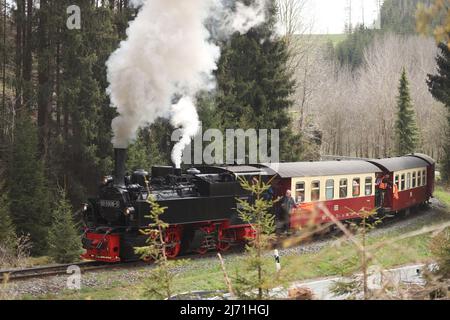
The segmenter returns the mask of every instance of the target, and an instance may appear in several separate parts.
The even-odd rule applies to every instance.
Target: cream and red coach
[[[376,208],[375,197],[375,186],[376,174],[382,172],[377,166],[366,161],[360,160],[338,161],[307,162],[272,164],[268,165],[279,177],[275,183],[278,196],[282,196],[285,191],[290,189],[298,207],[292,210],[290,224],[292,228],[298,228],[312,222],[317,223],[324,223],[331,220],[323,211],[317,209],[317,204],[322,203],[333,216],[340,220],[357,218],[362,210],[369,211]]]
[[[264,165],[276,173],[277,177],[274,183],[274,188],[277,196],[283,196],[286,190],[290,189],[298,207],[291,211],[290,227],[296,229],[311,223],[325,223],[331,220],[324,211],[318,208],[319,203],[338,220],[347,220],[358,218],[361,211],[371,211],[377,209],[381,212],[399,212],[427,202],[432,196],[434,189],[434,183],[435,161],[428,156],[421,154],[413,154],[402,157],[379,159],[368,159],[341,161],[304,162],[272,164]],[[376,197],[377,191],[376,178],[380,176],[389,175],[389,181],[383,203],[380,203],[382,197]],[[394,196],[394,183],[398,188],[398,197]]]
[[[415,206],[426,202],[432,197],[434,189],[435,171],[435,161],[427,155],[421,154],[412,154],[407,156],[375,160],[368,160],[372,163],[376,165],[383,170],[383,173],[389,175],[389,185],[396,185],[398,189],[398,196],[394,196],[394,188],[388,188],[384,199],[384,203],[379,205],[387,212],[398,212],[402,210],[408,210]]]

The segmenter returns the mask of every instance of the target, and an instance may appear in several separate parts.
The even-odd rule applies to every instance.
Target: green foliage
[[[438,45],[439,49],[439,53],[436,58],[437,66],[437,74],[428,76],[427,84],[431,93],[434,98],[444,104],[447,109],[447,139],[444,148],[444,156],[441,165],[440,170],[443,181],[446,183],[450,183],[450,110],[450,51],[448,46],[445,42]]]
[[[337,44],[336,48],[334,49],[334,53],[341,66],[346,66],[353,70],[357,68],[362,65],[364,56],[364,51],[372,42],[377,32],[377,30],[369,29],[361,25],[361,26],[356,27],[354,31],[350,34],[349,34],[345,40]],[[328,44],[327,51],[327,55],[333,52]]]
[[[147,218],[150,218],[153,222],[149,224],[148,228],[140,231],[141,233],[147,236],[147,241],[146,239],[147,246],[135,248],[135,253],[141,256],[142,259],[147,260],[152,260],[156,261],[163,260],[167,260],[165,253],[165,247],[164,234],[165,230],[170,226],[159,218],[164,213],[167,207],[161,207],[158,202],[154,199],[152,195],[149,195],[147,201],[150,205],[151,210]]]
[[[383,30],[400,34],[416,34],[416,15],[417,5],[420,3],[424,3],[431,2],[428,0],[410,0],[406,1],[392,0],[385,0],[381,8],[381,26]]]
[[[435,236],[432,240],[430,244],[430,249],[433,255],[438,266],[438,268],[435,273],[439,275],[443,279],[450,279],[450,230],[446,229]]]
[[[132,170],[141,169],[150,170],[153,165],[169,164],[170,158],[170,141],[169,128],[166,122],[161,119],[148,128],[140,130],[136,141],[131,145],[129,147],[127,151],[127,169]],[[169,147],[165,148],[167,152],[162,152],[162,149],[161,145],[168,145]]]
[[[250,239],[246,249],[247,254],[242,272],[237,272],[235,282],[236,294],[241,298],[247,299],[252,298],[263,299],[268,297],[269,290],[275,286],[279,280],[274,278],[265,265],[263,253],[267,249],[274,238],[275,226],[274,216],[270,211],[276,201],[266,200],[264,196],[271,186],[267,183],[265,183],[260,180],[250,182],[244,179],[240,179],[241,187],[252,194],[252,200],[248,201],[237,198],[238,204],[238,214],[241,219],[252,226],[255,232],[255,239]]]
[[[7,193],[0,195],[0,244],[4,244],[8,247],[11,245],[16,237],[14,226],[11,219],[9,209],[9,202]]]
[[[165,299],[169,298],[175,294],[175,286],[174,281],[176,280],[177,276],[176,270],[179,268],[184,266],[187,262],[184,260],[162,260],[154,263],[157,264],[152,269],[148,276],[144,281],[144,286],[143,293],[144,297],[148,298],[157,299]]]
[[[141,231],[141,233],[147,236],[147,246],[143,247],[135,248],[135,252],[141,256],[141,258],[147,261],[153,261],[155,265],[151,270],[147,278],[144,282],[144,289],[143,293],[144,297],[160,299],[169,298],[174,294],[174,282],[176,279],[176,275],[173,270],[180,267],[186,263],[186,261],[180,260],[168,260],[166,254],[165,230],[170,226],[159,217],[166,211],[167,207],[161,207],[157,201],[150,195],[147,200],[150,205],[151,210],[148,217],[152,220],[147,229]]]
[[[368,275],[369,266],[373,264],[373,252],[371,252],[367,249],[368,243],[368,233],[382,223],[383,218],[377,216],[376,210],[371,211],[363,211],[359,213],[360,219],[349,224],[346,230],[342,230],[348,235],[349,234],[354,238],[352,242],[359,254],[345,257],[342,261],[336,262],[332,268],[334,272],[346,276],[348,271],[358,269],[362,271],[362,276],[356,275],[351,275],[350,279],[345,279],[334,282],[330,290],[332,292],[336,295],[347,295],[347,299],[355,299],[363,292],[364,299],[368,299],[370,294],[368,287]]]
[[[74,222],[72,215],[72,208],[68,201],[64,190],[59,190],[58,195],[58,199],[52,213],[52,223],[49,231],[48,238],[49,249],[48,253],[57,263],[68,263],[76,261],[81,253],[80,240],[76,225]]]
[[[31,121],[30,115],[23,110],[18,116],[16,126],[14,132],[14,142],[11,148],[8,175],[8,181],[11,217],[16,227],[18,234],[29,234],[33,243],[33,254],[39,254],[44,253],[46,249],[46,237],[50,223],[49,204],[48,182],[45,176],[43,163],[39,156],[37,134],[37,128]]]
[[[347,35],[346,39],[335,46],[334,51],[334,56],[341,65],[350,67],[351,70],[355,70],[363,64],[364,60],[364,51],[370,45],[377,34],[394,33],[404,35],[416,34],[416,14],[417,4],[425,0],[409,0],[405,1],[393,0],[385,0],[382,5],[380,14],[381,20],[381,30],[372,29],[362,25],[355,27],[353,31]],[[330,57],[330,47],[326,47],[326,56]],[[430,2],[426,0],[424,2]]]
[[[410,95],[409,86],[405,69],[403,69],[400,80],[399,91],[399,95],[397,99],[397,109],[396,132],[396,137],[397,155],[401,156],[415,152],[418,144],[418,129],[415,118],[415,114]]]
[[[294,81],[290,72],[287,68],[288,52],[285,41],[274,38],[275,9],[271,0],[268,21],[259,27],[252,29],[246,34],[242,35],[238,34],[233,35],[230,40],[222,45],[222,55],[218,65],[217,77],[218,85],[217,109],[222,120],[221,127],[226,129],[239,128],[246,130],[250,128],[261,129],[280,129],[280,159],[287,161],[296,160],[300,158],[301,143],[299,139],[294,138],[291,125],[292,119],[288,112],[292,104],[291,95],[294,91]]]
[[[252,194],[252,201],[245,200],[237,198],[239,210],[237,210],[240,218],[245,222],[251,224],[257,233],[257,235],[263,235],[270,236],[275,230],[274,215],[270,212],[274,205],[275,201],[271,200],[267,200],[263,197],[271,187],[271,185],[260,180],[250,181],[240,178],[241,187]],[[257,239],[251,241],[253,244]]]

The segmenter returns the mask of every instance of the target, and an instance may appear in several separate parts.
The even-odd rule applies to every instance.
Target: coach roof
[[[417,153],[412,153],[414,154],[410,154],[409,156],[416,157],[420,158],[430,163],[431,164],[435,164],[435,160],[429,156],[425,154]]]
[[[427,167],[429,164],[424,160],[418,157],[412,156],[407,156],[403,157],[398,157],[382,159],[374,159],[369,161],[372,163],[378,165],[384,168],[390,172],[405,170],[416,168]]]
[[[368,162],[361,160],[350,160],[346,161],[330,161],[308,162],[286,163],[275,163],[263,164],[267,167],[276,172],[281,178],[305,177],[328,176],[353,174],[374,173],[381,172],[381,170],[376,166]]]

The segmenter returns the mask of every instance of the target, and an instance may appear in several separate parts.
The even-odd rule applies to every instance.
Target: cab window
[[[356,197],[360,196],[360,179],[358,178],[354,178],[352,184],[352,193],[353,197]]]
[[[367,177],[365,180],[365,195],[368,196],[372,195],[372,179],[371,177]]]
[[[296,184],[296,202],[299,203],[304,202],[305,200],[305,182],[299,182],[297,183]]]
[[[348,180],[346,179],[342,179],[340,180],[339,193],[339,197],[342,198],[347,198],[348,193],[348,189],[347,184],[348,186]]]
[[[326,181],[326,200],[333,200],[334,198],[334,180],[332,179],[330,179]]]
[[[318,201],[320,198],[320,181],[313,181],[311,185],[311,201]]]

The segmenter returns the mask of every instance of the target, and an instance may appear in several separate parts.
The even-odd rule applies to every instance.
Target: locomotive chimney
[[[114,184],[120,186],[125,186],[125,169],[126,153],[126,149],[120,149],[116,148],[114,149],[115,155],[115,165],[114,180]]]
[[[177,176],[181,176],[182,174],[182,169],[180,168],[173,167],[173,174]]]

